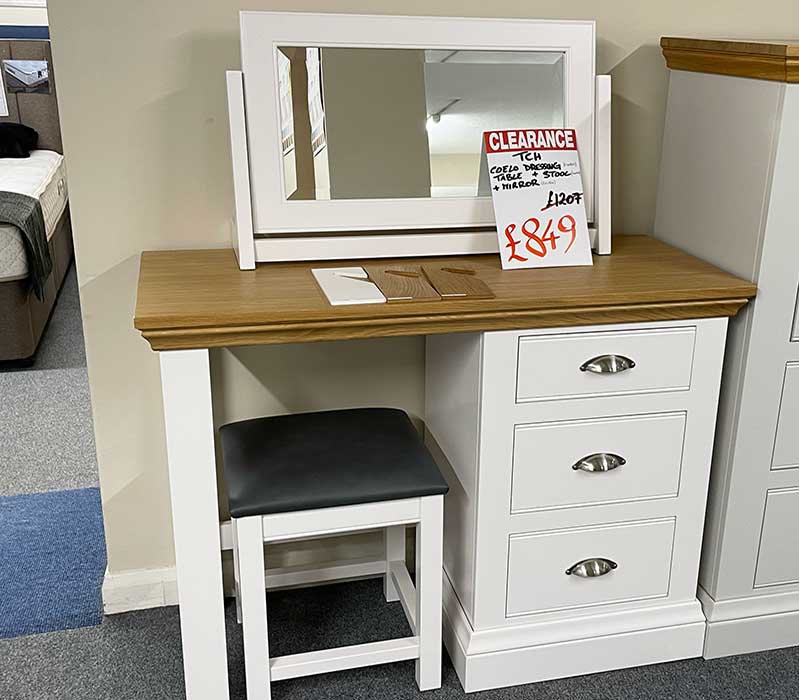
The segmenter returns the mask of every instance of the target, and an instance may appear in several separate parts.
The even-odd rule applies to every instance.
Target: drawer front
[[[677,496],[679,486],[686,419],[685,412],[542,423],[515,426],[511,509],[513,513],[550,508],[608,503],[639,499]]]
[[[662,519],[510,536],[509,549],[506,613],[508,617],[533,613],[668,596],[675,525],[675,518]],[[580,576],[578,571],[566,573],[580,561],[603,559],[616,565],[607,572],[592,576]],[[602,572],[601,566],[595,572]]]
[[[693,326],[680,328],[557,334],[519,337],[516,397],[519,402],[679,390],[685,390],[690,388],[696,330]],[[603,359],[615,355],[616,361]],[[633,365],[625,367],[625,358]]]

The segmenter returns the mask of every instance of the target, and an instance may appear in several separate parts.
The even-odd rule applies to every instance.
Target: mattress
[[[33,150],[29,158],[0,158],[0,192],[9,191],[23,194],[38,198],[42,207],[47,235],[49,241],[67,204],[68,194],[64,156],[53,151],[43,150]],[[0,282],[25,278],[28,273],[27,257],[21,232],[16,226],[0,223]]]

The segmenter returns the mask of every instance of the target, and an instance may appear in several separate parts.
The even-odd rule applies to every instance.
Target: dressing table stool
[[[370,408],[264,417],[224,425],[220,432],[233,531],[235,583],[238,615],[243,627],[247,696],[249,700],[269,700],[271,681],[416,658],[416,681],[421,691],[441,687],[441,650],[443,497],[449,488],[407,415],[402,410]],[[413,637],[269,658],[263,543],[281,541],[384,527],[386,546],[385,599],[402,603]],[[405,564],[405,526],[416,523],[416,587],[412,582]]]

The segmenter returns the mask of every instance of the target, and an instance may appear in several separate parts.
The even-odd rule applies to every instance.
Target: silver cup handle
[[[605,354],[589,359],[580,366],[580,371],[598,374],[614,374],[630,370],[636,366],[636,363],[631,359],[622,355],[610,354]]]
[[[565,570],[566,575],[573,575],[584,578],[592,578],[606,575],[618,568],[618,564],[610,559],[600,557],[587,559],[577,562]]]

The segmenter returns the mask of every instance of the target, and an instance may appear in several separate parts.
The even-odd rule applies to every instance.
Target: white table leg
[[[264,554],[263,524],[260,515],[234,519],[236,543],[241,576],[240,585],[242,612],[242,626],[246,676],[247,700],[271,700],[270,660],[269,656]]]
[[[443,496],[429,496],[421,498],[421,519],[417,526],[416,545],[416,634],[419,639],[420,655],[416,662],[416,679],[419,689],[423,691],[441,688],[442,668],[442,591],[443,525]]]
[[[227,700],[229,696],[220,539],[208,350],[161,351],[160,360],[170,484],[186,695],[187,700]]]

